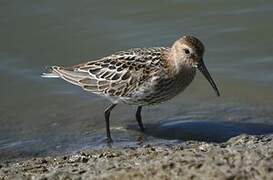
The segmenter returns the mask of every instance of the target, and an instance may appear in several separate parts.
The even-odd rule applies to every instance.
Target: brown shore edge
[[[108,148],[97,150],[87,150],[79,152],[75,154],[58,156],[53,156],[34,158],[17,162],[7,163],[0,164],[0,179],[273,179],[273,135],[268,135],[252,136],[244,134],[233,138],[223,143],[210,143],[193,141],[189,141],[175,145],[166,145],[162,146],[146,144],[141,145],[138,147]]]

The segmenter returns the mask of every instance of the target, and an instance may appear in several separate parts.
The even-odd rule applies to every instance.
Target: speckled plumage
[[[88,62],[70,67],[51,66],[49,73],[44,73],[43,77],[59,77],[71,83],[81,87],[85,90],[106,97],[111,100],[113,104],[107,111],[109,110],[108,121],[109,119],[110,112],[114,106],[120,102],[139,106],[139,107],[163,102],[172,98],[185,89],[191,82],[194,78],[197,68],[205,74],[206,78],[210,78],[211,80],[208,79],[219,95],[219,92],[206,69],[202,59],[204,52],[204,46],[198,39],[192,36],[184,36],[179,39],[170,47],[138,48],[130,49],[126,51],[120,51],[109,56],[104,57],[98,60]],[[141,123],[138,118],[139,125],[143,128],[142,121]],[[110,132],[106,135],[110,138]],[[142,108],[138,109],[139,114]],[[106,115],[105,114],[107,124],[107,113]]]
[[[130,49],[127,51],[121,51],[95,61],[92,61],[71,67],[67,67],[51,66],[52,71],[58,74],[62,78],[67,81],[83,88],[84,90],[93,92],[93,93],[105,96],[115,103],[121,101],[129,104],[140,105],[146,105],[159,103],[172,97],[178,93],[177,91],[184,89],[189,82],[195,76],[195,69],[187,70],[179,76],[175,77],[169,77],[168,63],[164,58],[166,54],[170,52],[170,48],[162,47],[156,47],[152,48],[138,48]],[[180,80],[182,82],[176,82]]]

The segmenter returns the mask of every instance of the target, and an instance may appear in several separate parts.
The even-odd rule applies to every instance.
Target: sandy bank
[[[233,138],[224,143],[210,143],[190,141],[178,145],[162,146],[158,146],[146,144],[138,147],[118,148],[107,148],[99,150],[89,150],[70,155],[54,157],[34,158],[20,162],[0,165],[0,175],[1,179],[12,179],[16,178],[25,179],[85,179],[89,178],[98,179],[146,179],[150,178],[163,179],[253,179],[273,179],[273,135],[261,136],[254,136],[242,135]]]

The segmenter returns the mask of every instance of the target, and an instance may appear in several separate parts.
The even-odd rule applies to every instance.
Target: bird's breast
[[[191,83],[194,78],[196,73],[195,69],[186,69],[182,71],[174,76],[168,77],[164,79],[161,79],[156,86],[154,95],[155,94],[158,98],[160,98],[164,100],[166,99],[167,100],[172,98],[181,92]]]
[[[150,78],[149,81],[145,82],[140,88],[133,93],[132,97],[128,99],[130,104],[147,105],[160,103],[170,99],[174,97],[185,89],[192,81],[193,80],[196,73],[196,70],[192,68],[188,68],[190,69],[185,69],[177,74],[173,76],[171,76],[167,74],[162,73],[156,76]]]

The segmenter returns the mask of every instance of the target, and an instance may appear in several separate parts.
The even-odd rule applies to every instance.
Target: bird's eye
[[[185,53],[186,54],[190,54],[190,53],[189,49],[183,49]]]

